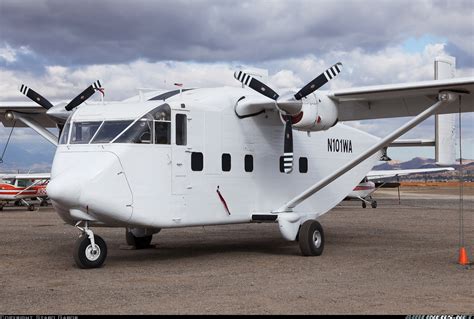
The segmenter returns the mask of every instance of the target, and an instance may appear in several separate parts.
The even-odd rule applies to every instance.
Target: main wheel
[[[323,229],[320,223],[314,220],[308,220],[301,225],[298,235],[298,240],[300,248],[302,255],[307,256],[318,256],[322,254],[324,247],[324,234]]]
[[[33,211],[35,208],[36,207],[32,204],[30,204],[29,206],[28,204],[28,209],[29,211]]]
[[[150,245],[153,236],[151,235],[143,237],[138,237],[134,236],[132,232],[131,232],[126,229],[126,241],[128,245],[133,246],[137,249],[142,249],[150,247]]]
[[[377,206],[377,202],[376,201],[372,201],[371,203],[371,207],[374,208],[378,207]]]
[[[107,255],[107,247],[105,242],[99,235],[94,235],[94,238],[97,249],[96,251],[93,251],[92,245],[90,240],[86,234],[82,234],[76,241],[73,253],[74,259],[78,267],[83,268],[97,268],[101,267],[105,260]]]
[[[362,208],[366,208],[366,204],[363,200],[362,204]]]

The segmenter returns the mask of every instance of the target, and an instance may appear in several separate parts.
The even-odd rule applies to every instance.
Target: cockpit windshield
[[[70,141],[71,144],[87,144],[93,137],[103,122],[75,122],[72,128],[71,136]]]
[[[94,138],[91,142],[95,144],[100,143],[106,143],[110,142],[120,133],[134,121],[128,120],[122,120],[120,121],[105,121],[98,132]]]
[[[113,142],[116,143],[139,143],[152,144],[152,132],[153,122],[150,116],[147,115],[137,121],[131,126],[123,133],[116,138]]]
[[[164,104],[157,107],[140,118],[136,120],[86,121],[72,121],[71,124],[69,118],[65,125],[60,138],[60,144],[67,144],[69,135],[69,143],[76,144],[124,143],[141,144],[171,144],[171,109],[168,104]],[[176,142],[180,145],[185,145],[185,138],[180,135],[186,134],[186,129],[180,129],[179,137]],[[180,123],[179,127],[185,125],[186,119],[184,115],[184,119]]]

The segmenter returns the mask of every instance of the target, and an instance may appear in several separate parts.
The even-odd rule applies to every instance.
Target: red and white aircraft
[[[455,169],[452,167],[445,167],[443,168],[434,168],[416,169],[394,170],[374,170],[369,172],[366,176],[348,195],[345,199],[352,200],[350,199],[360,200],[362,203],[362,207],[366,208],[367,204],[370,204],[372,208],[377,208],[377,201],[372,198],[372,194],[386,183],[383,183],[378,186],[372,180],[378,180],[407,175],[414,174],[429,173],[447,171],[451,171]]]
[[[46,187],[50,179],[50,173],[35,173],[33,174],[0,174],[0,211],[10,202],[14,202],[15,206],[19,206],[23,205],[28,207],[28,210],[33,211],[35,207],[34,204],[26,201],[28,199],[35,199],[40,200],[40,206],[47,206],[47,198]]]

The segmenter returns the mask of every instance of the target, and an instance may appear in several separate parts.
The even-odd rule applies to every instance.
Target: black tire
[[[138,237],[134,236],[132,232],[131,232],[126,229],[126,241],[128,245],[133,246],[137,249],[144,249],[150,247],[150,244],[152,240],[153,235],[151,235],[143,237]]]
[[[33,211],[35,208],[36,207],[32,204],[30,204],[29,206],[28,204],[28,209],[29,211]]]
[[[82,234],[76,241],[73,253],[74,259],[76,263],[79,268],[87,269],[92,268],[97,268],[101,267],[105,260],[107,255],[107,247],[105,242],[99,235],[94,235],[95,244],[99,247],[97,255],[92,255],[92,246],[90,240],[86,234]]]
[[[376,208],[377,206],[377,202],[376,201],[372,201],[371,206],[372,208]]]
[[[308,220],[301,225],[298,235],[298,240],[301,252],[303,256],[320,256],[324,249],[324,234],[323,229],[320,223],[314,220]]]
[[[362,208],[366,208],[366,204],[363,200],[362,204]]]

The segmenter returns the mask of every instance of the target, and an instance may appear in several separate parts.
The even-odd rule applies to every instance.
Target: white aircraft
[[[77,265],[82,268],[100,268],[107,256],[107,245],[101,237],[93,233],[91,226],[126,227],[127,242],[139,248],[146,247],[156,233],[165,228],[257,222],[277,222],[282,236],[289,241],[298,241],[302,254],[308,256],[322,255],[324,247],[324,231],[317,218],[329,211],[348,195],[379,159],[383,148],[434,113],[474,112],[474,77],[324,91],[318,89],[343,70],[340,62],[328,69],[297,92],[277,93],[253,75],[240,71],[233,75],[243,86],[150,92],[119,102],[80,104],[101,88],[97,81],[69,103],[51,103],[31,89],[22,85],[21,92],[43,107],[14,103],[3,103],[0,107],[4,115],[2,122],[9,127],[16,120],[28,125],[57,146],[47,191],[55,210],[66,223],[76,226],[82,233],[76,243],[73,253]],[[344,121],[395,117],[415,116],[400,128],[382,139],[340,123]],[[61,129],[59,140],[44,128],[56,125]],[[442,69],[451,70],[454,64],[448,59],[437,61],[448,65]]]
[[[455,169],[452,167],[445,167],[443,168],[431,168],[396,170],[374,170],[370,171],[358,185],[347,195],[346,199],[352,200],[350,199],[360,200],[362,203],[362,207],[366,208],[367,204],[370,204],[372,208],[377,208],[377,201],[372,198],[372,194],[386,183],[383,183],[376,187],[376,185],[372,180],[380,180],[393,177],[405,176],[407,175],[414,174],[429,173],[445,171],[451,171]]]
[[[35,208],[34,204],[26,201],[28,199],[40,199],[40,206],[47,206],[47,198],[46,187],[50,178],[50,173],[34,173],[32,174],[28,173],[26,174],[0,174],[0,211],[10,202],[13,201],[16,206],[24,205],[32,212]]]

